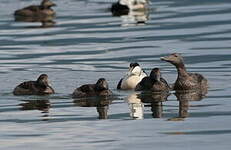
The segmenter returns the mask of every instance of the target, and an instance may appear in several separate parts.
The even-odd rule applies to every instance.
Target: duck
[[[72,94],[72,98],[81,98],[85,97],[102,96],[111,96],[112,94],[111,90],[109,90],[109,87],[107,82],[105,78],[99,78],[97,82],[94,84],[85,84],[75,89],[73,93]]]
[[[170,89],[170,87],[167,82],[163,77],[162,79],[161,73],[159,68],[153,68],[151,71],[149,76],[145,77],[141,80],[142,81],[138,83],[135,89],[137,91],[145,90],[155,92],[169,91]]]
[[[139,64],[135,62],[136,63],[130,63],[129,70],[123,78],[121,79],[120,80],[117,85],[117,89],[122,90],[128,90],[135,89],[136,85],[145,77],[148,75],[142,70],[142,69]]]
[[[41,0],[43,1],[39,4],[41,5],[34,5],[28,6],[26,7],[15,11],[14,14],[16,16],[33,17],[42,17],[51,16],[55,16],[55,11],[50,7],[56,6],[56,4],[49,0]]]
[[[54,94],[55,92],[53,88],[49,85],[48,80],[48,75],[46,74],[41,74],[37,79],[36,81],[26,81],[18,85],[14,88],[13,93],[15,95],[43,95]]]
[[[208,80],[202,75],[198,73],[191,73],[187,72],[186,67],[185,67],[183,58],[180,54],[176,53],[174,53],[167,56],[159,58],[162,60],[170,63],[176,67],[178,74],[177,78],[173,86],[173,90],[190,90],[207,89],[208,87]]]
[[[129,11],[132,10],[143,10],[147,9],[147,7],[148,1],[146,0],[120,0],[117,2],[112,4],[111,11],[114,16],[128,15]]]
[[[129,11],[129,7],[126,5],[120,4],[120,1],[117,2],[112,4],[111,11],[113,16],[117,16],[128,15]]]

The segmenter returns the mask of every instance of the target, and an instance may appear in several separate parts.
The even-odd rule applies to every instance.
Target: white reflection
[[[121,16],[122,20],[122,26],[126,26],[137,25],[137,24],[141,25],[146,23],[146,22],[149,18],[148,11],[136,11],[130,10],[128,14],[129,15],[125,15]]]
[[[127,101],[129,106],[130,112],[130,117],[133,119],[143,119],[144,117],[144,106],[142,102],[141,103],[141,99],[138,98],[136,93],[134,93],[132,94],[127,97]]]

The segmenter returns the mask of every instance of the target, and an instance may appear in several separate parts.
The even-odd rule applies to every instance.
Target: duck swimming
[[[113,93],[109,90],[108,85],[108,84],[105,78],[101,78],[95,83],[97,84],[86,84],[81,86],[74,90],[73,94],[72,92],[72,97],[75,98],[87,97],[98,96],[111,96],[112,94]]]
[[[131,89],[135,89],[136,85],[145,77],[148,75],[142,70],[142,69],[138,63],[131,63],[129,67],[129,71],[128,72],[119,82],[117,86],[117,89],[127,90]]]
[[[188,73],[184,64],[183,58],[180,54],[176,53],[174,53],[170,55],[165,57],[161,57],[161,60],[166,61],[172,64],[176,67],[178,74],[177,79],[175,82],[174,87],[173,85],[173,90],[194,90],[208,88],[208,83],[207,79],[200,74],[196,73]]]
[[[36,81],[27,81],[22,83],[15,87],[14,91],[13,92],[14,95],[41,95],[54,94],[55,92],[53,88],[48,84],[48,75],[44,74],[40,75]]]
[[[151,70],[150,76],[146,77],[143,78],[139,84],[138,83],[135,89],[136,91],[145,90],[151,91],[154,92],[169,91],[170,89],[170,88],[167,82],[164,78],[161,77],[160,69],[159,68],[155,68]]]
[[[55,11],[52,9],[51,8],[52,6],[56,6],[56,4],[49,0],[43,0],[40,5],[32,5],[15,11],[14,14],[16,16],[33,17],[38,17],[53,16],[55,15]]]
[[[143,10],[147,9],[147,7],[148,1],[146,0],[119,0],[119,1],[113,4],[112,3],[111,11],[114,16],[116,16],[127,15],[129,12],[129,10]]]

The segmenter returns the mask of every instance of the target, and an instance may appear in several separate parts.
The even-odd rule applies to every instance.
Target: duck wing
[[[34,87],[35,81],[28,81],[24,82],[18,85],[17,87],[25,89],[32,89]]]
[[[35,5],[30,5],[32,6],[29,6],[22,9],[33,11],[38,11],[39,10],[39,6]]]
[[[83,85],[76,89],[75,90],[72,94],[72,97],[75,98],[85,97],[94,95],[95,93],[94,89],[95,85],[93,84],[85,84],[87,85]]]
[[[95,85],[93,84],[85,84],[87,85],[83,85],[77,89],[79,89],[79,90],[86,93],[93,92],[94,90]]]
[[[152,85],[152,83],[150,79],[148,78],[150,77],[144,77],[137,85],[135,89],[136,91],[145,90],[151,89]]]
[[[15,87],[14,91],[13,92],[14,95],[31,95],[35,93],[35,89],[34,91],[35,87],[35,84],[34,86],[35,82],[36,81],[26,81],[28,82],[24,82]]]
[[[189,75],[199,82],[201,82],[202,80],[206,80],[205,79],[201,74],[197,73],[189,73]]]
[[[193,76],[193,78],[197,83],[198,85],[199,83],[200,87],[204,87],[204,88],[208,87],[208,82],[206,78],[202,75],[198,73],[191,73],[189,74],[192,78]]]

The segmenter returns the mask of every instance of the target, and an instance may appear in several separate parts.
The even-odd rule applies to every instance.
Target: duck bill
[[[131,71],[135,68],[131,67],[128,69],[128,72],[133,72]]]
[[[170,61],[168,57],[162,57],[160,58],[162,61],[166,61],[169,62]]]
[[[130,75],[131,74],[133,69],[135,68],[133,67],[129,67],[127,74],[128,75]]]

